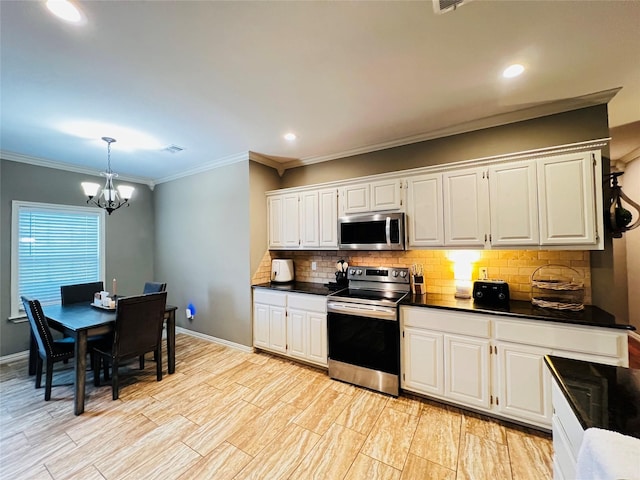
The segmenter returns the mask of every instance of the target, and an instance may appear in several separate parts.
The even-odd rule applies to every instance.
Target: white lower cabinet
[[[327,366],[327,338],[326,297],[317,295],[279,292],[266,289],[254,289],[254,336],[253,343],[256,348],[264,349],[323,366]]]
[[[551,381],[553,409],[552,426],[553,450],[553,464],[554,480],[574,480],[576,477],[576,466],[578,454],[583,440],[584,430],[574,413],[555,380]]]
[[[625,330],[571,325],[546,321],[523,319],[507,319],[503,316],[424,307],[402,306],[400,312],[402,337],[401,352],[401,387],[405,390],[437,398],[522,423],[551,430],[552,424],[551,376],[544,364],[544,356],[548,354],[613,365],[628,366],[627,334]]]

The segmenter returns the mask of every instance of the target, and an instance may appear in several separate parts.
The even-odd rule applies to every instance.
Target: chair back
[[[78,303],[91,303],[94,298],[94,294],[104,290],[104,286],[102,281],[97,282],[93,282],[80,284],[60,286],[62,305],[66,305]]]
[[[31,327],[32,332],[37,344],[40,355],[44,357],[51,357],[54,352],[54,340],[49,326],[39,301],[22,296],[21,299]]]
[[[117,312],[115,324],[114,342],[112,352],[114,356],[123,359],[132,358],[156,349],[161,341],[167,293],[161,292],[150,294],[120,298],[117,304]]]
[[[144,294],[162,292],[166,291],[166,287],[167,285],[166,283],[152,282],[146,282],[144,286],[143,293]]]

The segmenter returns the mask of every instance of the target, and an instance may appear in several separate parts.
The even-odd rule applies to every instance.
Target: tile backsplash
[[[455,294],[453,262],[447,258],[448,250],[375,251],[267,251],[252,280],[254,284],[268,282],[270,274],[270,263],[272,258],[292,258],[294,261],[296,281],[323,283],[335,280],[336,262],[342,258],[351,265],[398,267],[407,267],[417,263],[423,264],[426,289],[427,293]],[[478,267],[488,267],[488,279],[503,279],[509,284],[511,299],[531,301],[531,276],[538,267],[553,264],[558,264],[568,266],[577,271],[584,283],[584,304],[591,304],[590,251],[538,250],[479,250],[480,260],[473,264],[473,280],[478,279]],[[312,270],[312,262],[316,262],[316,270]]]

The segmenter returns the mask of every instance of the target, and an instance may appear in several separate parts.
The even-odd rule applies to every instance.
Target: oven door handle
[[[334,302],[328,302],[326,311],[339,314],[342,313],[363,317],[367,317],[388,320],[396,321],[397,319],[396,313],[397,309],[393,308],[359,304],[349,304]]]
[[[388,246],[391,246],[391,217],[387,215],[385,225],[386,242]]]

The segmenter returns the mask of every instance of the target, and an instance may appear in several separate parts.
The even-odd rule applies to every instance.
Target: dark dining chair
[[[89,303],[93,302],[95,293],[105,290],[102,280],[98,282],[94,282],[70,285],[65,285],[60,287],[61,295],[62,305],[66,305],[78,303]]]
[[[154,352],[157,358],[156,367],[156,374],[158,382],[162,380],[162,332],[167,292],[160,292],[145,295],[126,297],[118,300],[113,341],[111,345],[105,348],[101,346],[94,348],[93,368],[94,372],[94,382],[96,386],[100,386],[100,360],[111,364],[112,394],[113,401],[119,398],[119,365],[124,361],[138,357],[148,352]]]
[[[145,282],[143,292],[143,294],[162,292],[166,291],[166,287],[167,285],[166,283],[154,282]]]
[[[31,327],[32,333],[38,348],[38,356],[36,366],[36,388],[41,388],[41,382],[43,363],[46,362],[45,397],[45,401],[50,400],[51,395],[53,368],[54,363],[67,360],[73,358],[75,346],[73,339],[66,338],[59,340],[54,340],[49,326],[39,301],[22,296],[21,299]]]

